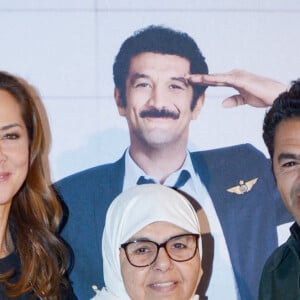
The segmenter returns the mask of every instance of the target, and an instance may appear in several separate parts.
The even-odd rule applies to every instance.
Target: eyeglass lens
[[[197,241],[198,235],[189,234],[185,234],[174,237],[170,239],[164,243],[158,244],[152,241],[146,240],[139,240],[126,244],[125,250],[128,259],[131,264],[135,266],[144,266],[151,265],[156,259],[158,255],[159,248],[164,247],[167,253],[170,258],[176,261],[185,261],[191,259],[195,254],[197,247]]]

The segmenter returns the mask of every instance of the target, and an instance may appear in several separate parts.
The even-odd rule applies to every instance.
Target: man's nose
[[[157,108],[163,108],[167,106],[167,94],[163,87],[159,86],[155,86],[152,91],[151,96],[151,97],[149,100],[149,104]]]
[[[297,168],[297,174],[298,182],[300,182],[300,165],[299,165],[295,168]]]

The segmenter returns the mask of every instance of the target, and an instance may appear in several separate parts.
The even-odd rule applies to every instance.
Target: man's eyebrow
[[[2,130],[6,130],[16,127],[23,127],[21,125],[17,123],[12,123],[14,124],[3,125],[5,126],[0,127],[0,130],[4,131]]]
[[[182,77],[171,77],[172,80],[176,80],[182,82],[186,87],[190,86],[190,84],[188,80],[186,78]]]
[[[288,153],[281,153],[278,157],[278,161],[284,160],[287,159],[293,159],[300,160],[300,154],[296,154],[287,152]]]

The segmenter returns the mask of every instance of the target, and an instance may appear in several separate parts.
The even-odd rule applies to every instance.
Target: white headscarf
[[[144,184],[132,188],[120,194],[111,204],[107,212],[105,225],[102,240],[102,249],[105,287],[101,291],[97,291],[97,295],[92,300],[113,300],[117,299],[130,300],[123,283],[120,266],[119,253],[120,245],[128,240],[135,234],[146,226],[154,222],[162,221],[171,223],[191,233],[200,233],[200,227],[197,215],[191,204],[186,199],[183,195],[168,187],[157,184]],[[199,253],[201,250],[201,242],[199,238]],[[196,295],[194,299],[198,299]]]

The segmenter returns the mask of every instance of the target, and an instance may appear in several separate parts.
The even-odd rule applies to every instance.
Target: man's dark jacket
[[[266,259],[278,245],[276,226],[292,219],[283,206],[274,183],[269,160],[260,152],[251,145],[247,144],[213,150],[196,152],[191,153],[192,162],[195,170],[208,190],[223,230],[241,299],[257,299],[260,274]],[[115,163],[95,167],[70,176],[56,183],[55,186],[59,195],[68,208],[67,220],[62,232],[63,237],[72,247],[74,254],[74,267],[69,277],[73,282],[75,292],[80,300],[89,300],[94,294],[91,285],[97,285],[99,289],[104,286],[102,266],[101,242],[106,212],[113,199],[122,191],[125,168],[125,160],[124,156]],[[241,185],[256,178],[258,179],[251,189],[242,194],[238,194],[226,191],[230,188]]]

